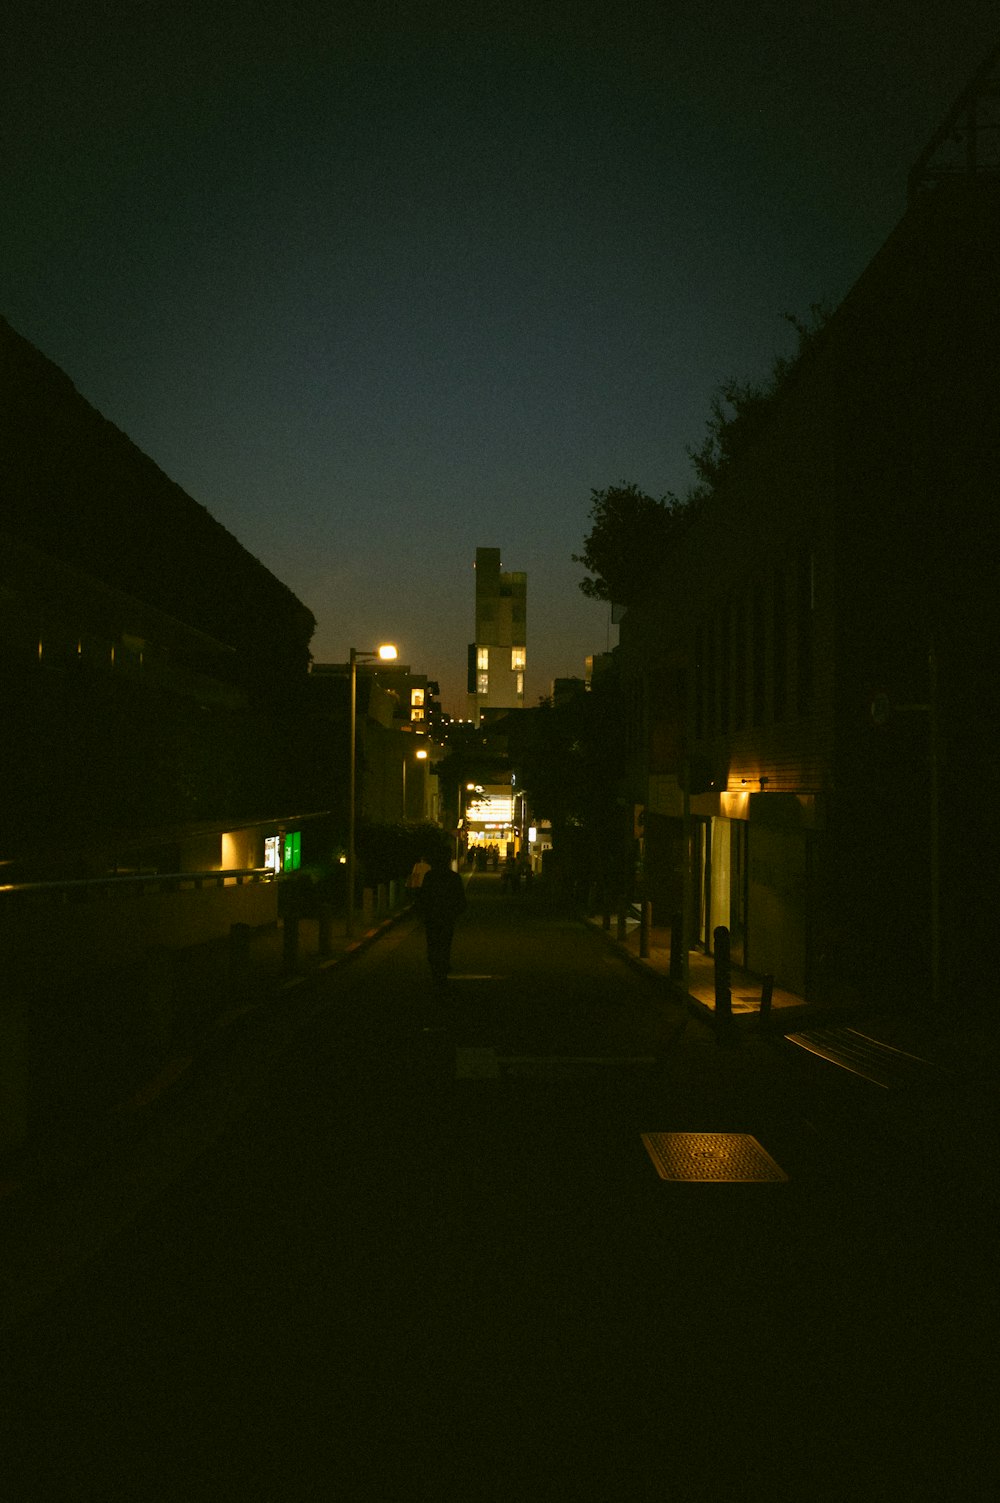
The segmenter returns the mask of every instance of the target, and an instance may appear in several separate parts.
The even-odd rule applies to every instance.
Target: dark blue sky
[[[792,343],[784,315],[841,299],[904,211],[906,170],[1000,32],[1000,12],[981,0],[688,0],[622,4],[319,5],[310,0],[180,7],[176,0],[16,0],[4,40],[0,313],[67,372],[79,389],[302,598],[319,619],[313,656],[328,661],[391,636],[415,669],[440,678],[446,708],[461,715],[476,546],[501,547],[505,567],[529,572],[528,703],[614,638],[604,609],[577,589],[592,489],[631,479],[656,496],[692,482],[686,447],[700,443],[713,392],[726,377],[759,378]]]

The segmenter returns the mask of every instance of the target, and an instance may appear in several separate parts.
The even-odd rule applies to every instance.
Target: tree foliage
[[[591,574],[579,584],[582,592],[590,598],[626,605],[634,604],[653,584],[666,554],[682,527],[688,508],[671,493],[658,500],[641,491],[635,484],[622,481],[619,485],[591,492],[591,530],[586,539],[583,554],[573,556],[573,561],[584,565]]]
[[[584,552],[572,558],[591,572],[579,585],[586,596],[626,606],[637,603],[654,588],[664,561],[693,517],[726,479],[733,465],[756,441],[769,420],[775,404],[792,383],[821,340],[831,315],[822,304],[813,304],[808,322],[786,314],[797,335],[797,347],[790,356],[775,359],[769,379],[759,384],[731,379],[722,384],[712,402],[705,439],[699,447],[687,449],[697,481],[683,500],[670,493],[657,500],[629,482],[591,492],[590,531],[585,540]]]
[[[812,304],[808,323],[791,314],[784,317],[796,332],[797,346],[792,355],[775,359],[768,381],[762,383],[742,382],[732,378],[723,383],[712,401],[706,436],[701,445],[687,451],[697,478],[697,484],[688,495],[688,504],[695,506],[713,493],[725,479],[733,465],[756,441],[769,419],[777,400],[783,395],[817,345],[829,321],[830,314],[823,304]]]

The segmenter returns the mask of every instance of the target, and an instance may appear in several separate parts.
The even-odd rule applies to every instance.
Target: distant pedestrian
[[[450,853],[446,847],[431,854],[430,870],[423,876],[418,895],[418,902],[425,926],[428,961],[434,983],[439,986],[446,985],[451,963],[451,949],[456,921],[466,906],[465,888],[461,876],[451,868]]]

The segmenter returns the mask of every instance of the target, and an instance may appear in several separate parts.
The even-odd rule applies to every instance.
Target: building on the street
[[[527,667],[526,626],[527,575],[523,572],[506,572],[502,570],[500,549],[477,547],[475,562],[475,639],[468,647],[467,717],[476,725],[524,706],[525,676]]]
[[[994,722],[997,477],[1000,472],[1000,296],[995,271],[1000,252],[1000,181],[997,158],[971,146],[944,170],[925,157],[902,221],[779,389],[761,431],[731,464],[670,555],[654,598],[626,610],[620,628],[633,799],[642,836],[642,883],[658,922],[686,919],[688,944],[711,953],[716,926],[729,928],[734,961],[813,1001],[968,1002],[985,979],[985,937],[992,914],[983,875],[995,864],[996,812],[989,793],[986,726]],[[954,112],[949,133],[975,130],[974,96]]]
[[[434,767],[441,750],[437,736],[439,715],[437,682],[396,661],[360,662],[356,665],[357,807],[359,818],[385,823],[438,823],[440,819],[440,796]],[[342,766],[346,757],[350,663],[312,663],[311,668],[312,710],[338,729],[343,751],[336,754]]]
[[[107,1102],[126,1092],[161,1060],[186,1001],[173,991],[173,956],[194,946],[228,947],[234,934],[275,925],[279,913],[277,869],[295,869],[330,795],[331,766],[306,745],[305,699],[313,615],[284,584],[77,392],[67,375],[0,319],[0,967],[0,1147],[14,1143],[66,1101]]]
[[[150,860],[150,831],[309,806],[286,744],[286,724],[306,683],[313,616],[286,586],[79,394],[66,375],[0,319],[0,595],[4,816],[0,857],[14,869],[65,876],[65,865],[102,874],[139,843]]]

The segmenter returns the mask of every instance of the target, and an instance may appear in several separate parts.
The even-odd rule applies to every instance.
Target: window
[[[488,671],[489,665],[489,651],[488,647],[479,647],[477,651],[477,667],[480,672]]]
[[[477,676],[477,693],[480,695],[487,695],[489,691],[489,676],[487,672],[480,671]]]
[[[512,647],[511,654],[511,667],[512,671],[523,670],[526,665],[526,655],[524,647]]]
[[[425,691],[421,688],[412,688],[410,698],[412,707],[423,706],[425,701]]]
[[[520,671],[517,675],[516,686],[516,693],[518,698],[523,698],[524,692],[524,675]]]

